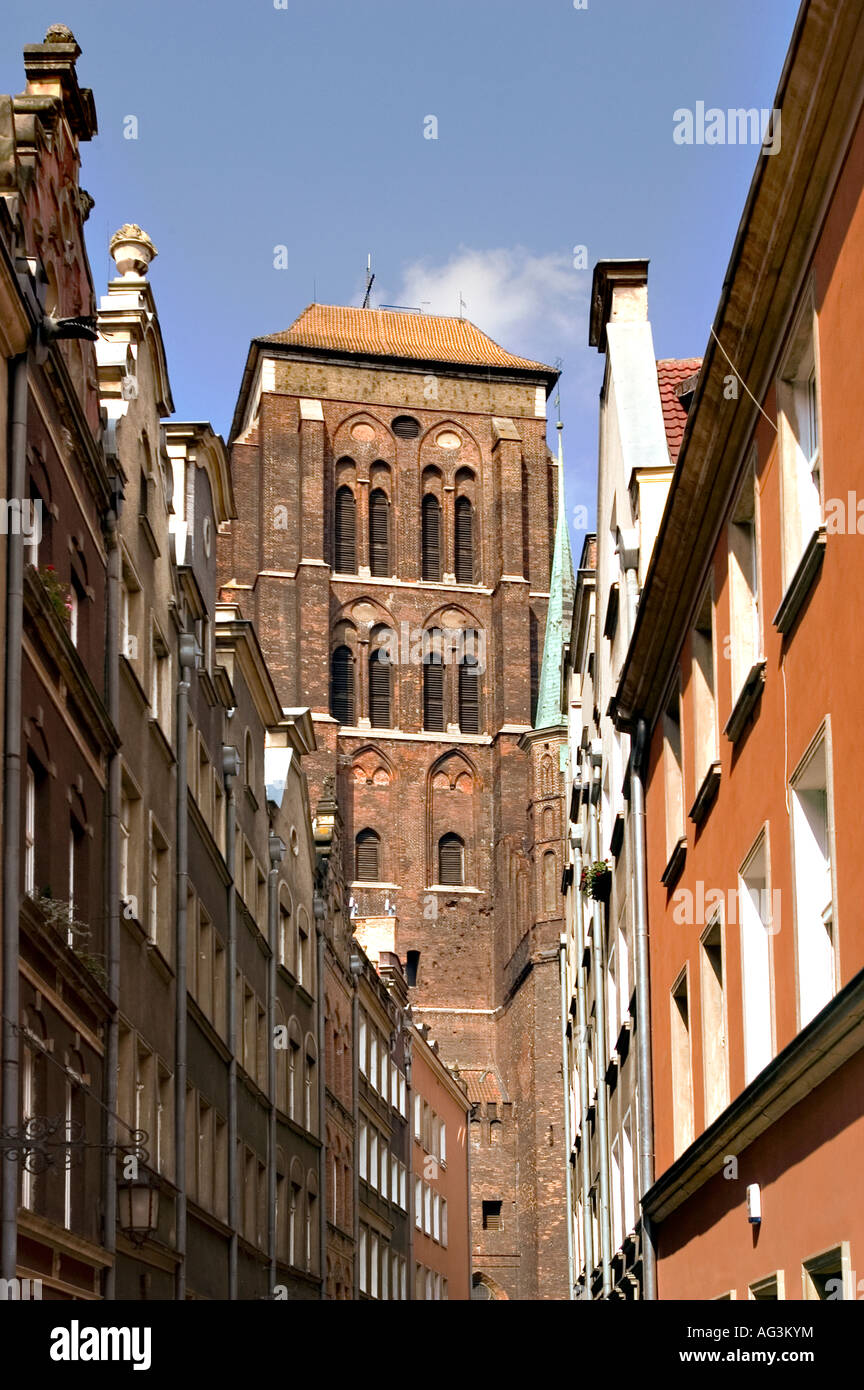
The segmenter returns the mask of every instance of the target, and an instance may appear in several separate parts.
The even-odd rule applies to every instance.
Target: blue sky
[[[360,303],[367,252],[377,273],[372,303],[421,305],[430,312],[457,313],[461,292],[468,317],[514,352],[565,364],[561,388],[569,506],[593,504],[601,359],[586,343],[592,265],[600,258],[650,257],[649,303],[658,357],[702,355],[757,155],[752,146],[675,145],[672,112],[699,102],[722,108],[771,106],[799,4],[791,0],[590,0],[578,11],[571,0],[225,0],[154,0],[124,9],[113,0],[4,0],[0,91],[22,88],[21,45],[41,40],[49,23],[66,22],[82,47],[78,78],[94,89],[100,132],[84,150],[82,182],[96,200],[87,235],[98,294],[109,276],[108,237],[124,221],[140,222],[161,253],[152,269],[178,418],[208,419],[227,433],[250,337],[287,327],[308,302]],[[587,246],[588,270],[573,269],[575,246]],[[274,269],[274,247],[287,247],[287,269]],[[124,119],[137,117],[138,139],[124,139]],[[424,139],[424,120],[437,117],[438,139]]]

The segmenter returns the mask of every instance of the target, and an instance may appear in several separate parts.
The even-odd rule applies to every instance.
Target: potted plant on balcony
[[[583,894],[597,901],[607,902],[611,887],[611,867],[606,860],[594,862],[583,867],[580,882],[580,889]]]
[[[70,584],[61,581],[53,565],[44,565],[39,567],[38,572],[46,595],[54,611],[67,628],[71,626],[72,611],[71,588]]]

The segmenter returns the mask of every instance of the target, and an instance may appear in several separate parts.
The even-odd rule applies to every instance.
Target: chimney
[[[648,322],[647,284],[649,260],[623,260],[618,261],[601,261],[596,264],[593,278],[589,338],[589,344],[603,354],[606,350],[606,325],[617,322]]]

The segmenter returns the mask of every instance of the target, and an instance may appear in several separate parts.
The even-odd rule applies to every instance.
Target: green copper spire
[[[563,426],[559,418],[557,423],[558,437],[558,500],[557,519],[538,700],[534,724],[535,729],[558,727],[565,721],[562,706],[562,678],[564,647],[569,637],[575,591],[575,584],[564,493],[564,471],[562,437]]]

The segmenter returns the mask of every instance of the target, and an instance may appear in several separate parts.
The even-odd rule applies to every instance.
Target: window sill
[[[662,884],[668,888],[672,888],[680,875],[686,858],[687,840],[685,836],[681,836],[677,841],[673,849],[661,878]]]
[[[698,826],[705,818],[716,796],[721,778],[721,763],[716,759],[709,766],[689,813],[689,819]]]
[[[826,531],[823,523],[812,535],[788,586],[780,605],[773,619],[773,624],[776,630],[785,636],[791,630],[820,571],[824,557],[826,541]]]
[[[426,892],[447,893],[461,893],[471,895],[482,895],[484,891],[472,886],[462,885],[452,885],[432,884],[427,887]]]
[[[741,736],[752,713],[761,697],[765,681],[766,662],[764,658],[755,662],[748,672],[724,729],[724,734],[734,745]]]

